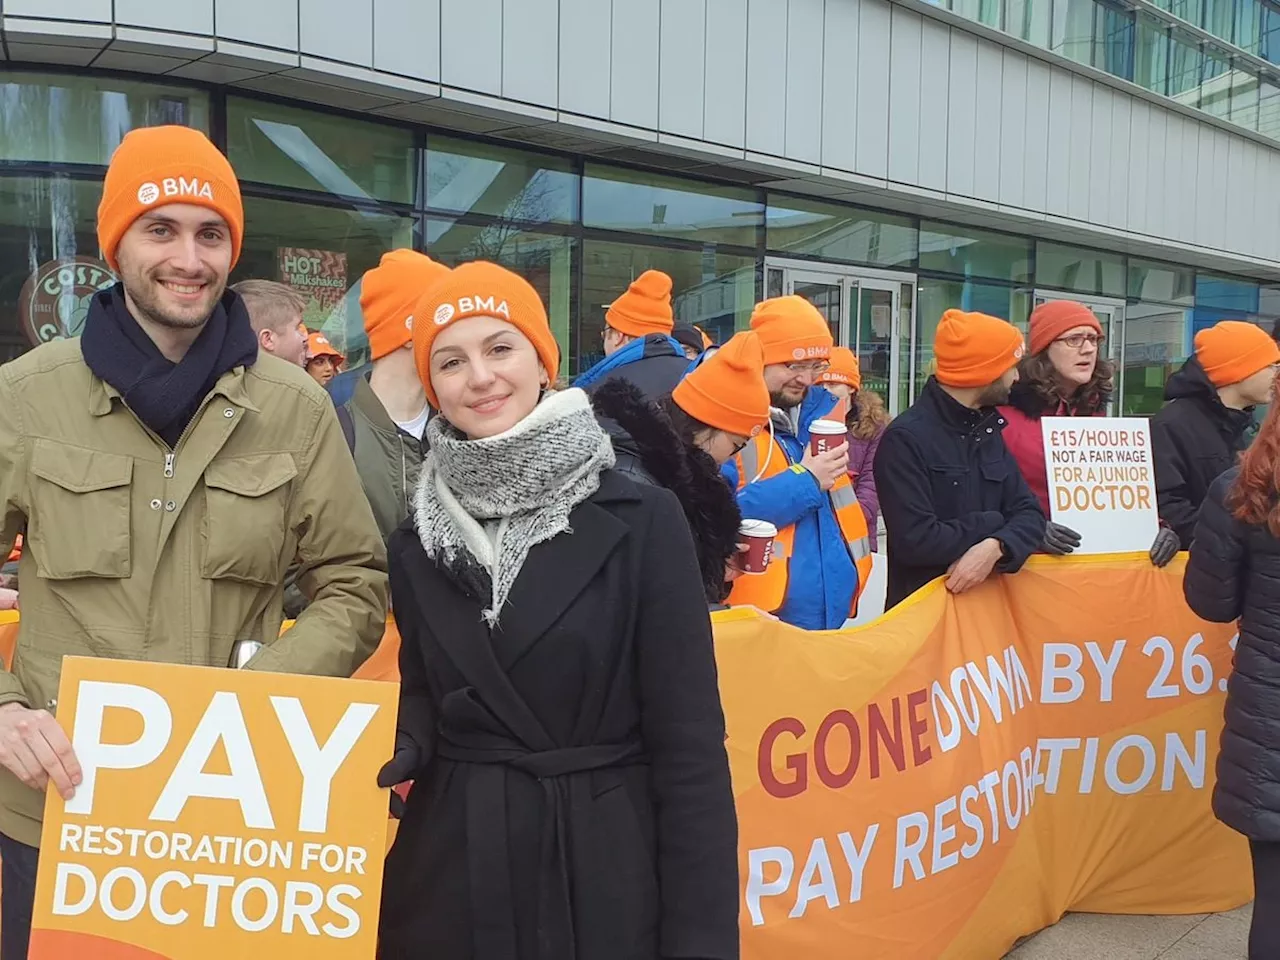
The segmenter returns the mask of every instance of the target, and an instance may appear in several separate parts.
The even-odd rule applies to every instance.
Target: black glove
[[[1171,529],[1163,526],[1158,532],[1149,553],[1151,563],[1158,568],[1162,568],[1170,562],[1180,549],[1180,537]]]
[[[422,750],[415,740],[406,732],[398,729],[392,758],[381,767],[377,776],[377,785],[381,788],[390,788],[412,779],[421,767]],[[390,800],[391,814],[398,819],[403,815],[404,803],[400,796],[393,791]]]
[[[1081,535],[1072,529],[1060,524],[1050,521],[1046,525],[1042,548],[1045,553],[1061,556],[1072,553],[1081,543]]]

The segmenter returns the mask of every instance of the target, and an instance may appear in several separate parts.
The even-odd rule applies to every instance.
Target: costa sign
[[[19,298],[19,324],[33,346],[56,340],[79,336],[87,316],[91,299],[97,292],[115,284],[118,278],[103,261],[92,257],[79,256],[50,261],[41,265],[22,287]]]

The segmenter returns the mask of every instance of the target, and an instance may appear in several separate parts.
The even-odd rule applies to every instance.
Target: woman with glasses
[[[733,493],[721,475],[720,466],[738,453],[768,423],[770,402],[763,374],[763,352],[755,333],[738,333],[717,354],[688,373],[671,394],[652,405],[635,386],[620,380],[603,384],[592,397],[593,408],[613,443],[617,470],[642,483],[666,487],[679,498],[694,538],[708,603],[720,604],[728,593],[727,582],[737,575],[730,561],[735,557],[741,516]]]
[[[1010,392],[1009,404],[998,408],[1006,421],[1002,436],[1047,518],[1051,516],[1041,417],[1106,417],[1113,392],[1114,365],[1104,357],[1105,333],[1097,317],[1085,305],[1071,301],[1052,301],[1039,305],[1030,316],[1028,353],[1019,364],[1019,379]],[[1058,555],[1072,552],[1080,542],[1080,535],[1069,528],[1049,522],[1043,550]],[[1149,554],[1156,566],[1165,566],[1178,551],[1178,537],[1162,526]]]

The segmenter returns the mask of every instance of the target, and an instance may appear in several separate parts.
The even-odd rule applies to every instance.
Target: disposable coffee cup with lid
[[[810,426],[810,449],[814,456],[834,450],[847,443],[847,427],[843,424],[833,420],[820,419],[813,422]]]
[[[753,519],[744,519],[740,525],[739,536],[739,543],[748,546],[747,552],[738,554],[737,565],[747,574],[754,575],[763,574],[767,569],[772,558],[774,540],[778,532],[776,526],[766,521]]]

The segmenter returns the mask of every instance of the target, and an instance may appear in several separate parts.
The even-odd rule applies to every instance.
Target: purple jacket
[[[879,499],[872,467],[879,444],[885,429],[881,428],[870,440],[863,440],[856,437],[851,431],[848,435],[849,451],[849,463],[848,472],[855,489],[856,496],[866,515],[870,545],[873,552],[878,550],[877,529],[879,513]]]

